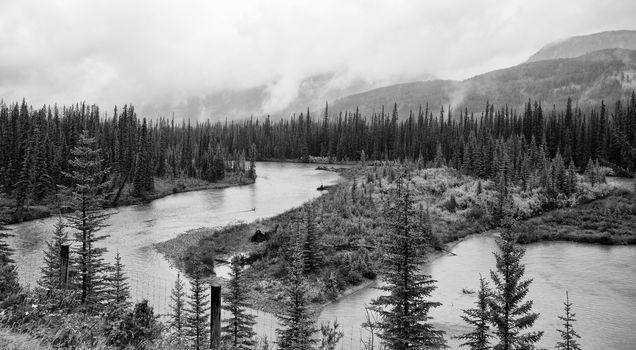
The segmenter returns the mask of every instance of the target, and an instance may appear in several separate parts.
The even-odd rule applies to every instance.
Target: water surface
[[[105,259],[113,261],[116,250],[120,253],[131,283],[133,299],[148,298],[158,312],[166,312],[171,288],[177,273],[165,258],[151,246],[156,243],[168,240],[185,231],[202,227],[218,227],[241,222],[250,222],[257,219],[271,217],[286,211],[320,195],[316,189],[320,184],[331,185],[339,182],[340,176],[335,172],[316,170],[316,164],[256,162],[257,176],[255,183],[243,186],[180,193],[155,200],[149,203],[117,208],[107,222],[108,226],[98,233],[110,235],[98,244],[109,249]],[[19,270],[21,281],[32,284],[38,279],[46,240],[51,237],[56,218],[52,217],[9,226],[14,236],[8,242],[16,251],[15,257]]]
[[[533,328],[546,331],[540,344],[546,348],[553,348],[559,336],[556,330],[561,326],[557,316],[562,314],[565,291],[569,292],[577,320],[575,328],[581,336],[581,344],[583,349],[600,349],[633,350],[636,345],[636,264],[636,246],[607,246],[566,242],[546,242],[527,245],[527,252],[523,260],[526,265],[526,276],[533,279],[528,297],[534,301],[534,310],[541,315]],[[448,344],[454,349],[459,348],[459,341],[450,338],[469,330],[460,318],[462,309],[474,307],[475,295],[462,294],[462,288],[477,290],[479,274],[490,279],[489,270],[494,268],[495,261],[491,252],[496,249],[494,239],[489,236],[477,236],[461,242],[452,250],[457,256],[446,255],[425,265],[423,270],[437,280],[437,288],[430,299],[444,304],[431,312],[432,322],[436,327],[447,332]],[[363,289],[328,306],[321,315],[321,319],[326,320],[337,318],[349,335],[344,339],[345,347],[359,348],[361,331],[365,340],[367,335],[358,326],[364,322],[364,307],[382,292],[371,287]]]

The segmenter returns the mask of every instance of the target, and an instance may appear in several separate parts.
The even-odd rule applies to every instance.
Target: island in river
[[[254,307],[267,311],[275,311],[284,296],[280,293],[291,252],[290,247],[296,236],[307,231],[307,216],[311,215],[318,236],[319,268],[309,275],[310,299],[316,309],[374,281],[378,270],[378,237],[383,230],[382,221],[383,205],[387,200],[400,166],[389,163],[378,166],[353,167],[337,170],[348,180],[330,189],[329,193],[303,205],[271,218],[217,229],[203,228],[185,233],[165,242],[156,244],[156,248],[179,266],[183,266],[185,257],[196,260],[224,259],[241,252],[249,268],[245,270]],[[633,205],[633,195],[629,190],[605,183],[590,185],[579,175],[578,191],[568,198],[550,203],[542,203],[547,199],[536,191],[524,191],[517,187],[512,190],[511,210],[522,222],[520,226],[520,242],[530,242],[541,240],[566,240],[612,244],[636,244],[636,216]],[[464,175],[451,168],[433,168],[429,169],[411,169],[411,178],[406,182],[416,199],[428,213],[435,234],[431,243],[433,256],[439,256],[449,250],[448,246],[469,235],[481,233],[496,228],[491,210],[497,199],[493,182]],[[598,220],[597,228],[584,220],[575,221],[571,219],[581,213],[599,219],[606,213],[612,213],[611,226],[604,220]],[[257,232],[267,233],[265,241],[255,239]],[[576,225],[586,225],[580,231]],[[575,230],[577,235],[566,233]],[[547,206],[555,209],[546,211]]]

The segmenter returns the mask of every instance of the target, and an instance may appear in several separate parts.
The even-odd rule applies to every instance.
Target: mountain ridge
[[[601,99],[612,100],[628,97],[631,92],[636,89],[636,50],[618,49],[607,49],[595,51],[575,58],[563,58],[522,63],[516,66],[487,72],[462,81],[446,80],[437,80],[425,82],[415,82],[382,87],[336,100],[330,107],[330,111],[353,111],[357,106],[364,115],[379,111],[383,104],[387,109],[397,102],[399,115],[404,116],[428,103],[429,108],[436,109],[450,105],[455,111],[467,109],[471,112],[481,112],[487,101],[498,106],[521,107],[529,100],[541,101],[543,105],[564,105],[568,97],[572,97],[575,103],[582,107],[600,102]]]
[[[563,58],[572,58],[596,51],[614,48],[636,50],[636,31],[632,30],[617,30],[613,31],[606,31],[585,35],[575,36],[547,44],[529,58],[526,62],[537,62],[535,61]]]

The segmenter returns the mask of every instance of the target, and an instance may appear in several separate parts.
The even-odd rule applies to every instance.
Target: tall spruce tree
[[[490,314],[488,305],[490,296],[490,290],[487,283],[484,278],[480,276],[480,288],[477,295],[476,308],[463,310],[462,319],[471,327],[471,331],[456,337],[458,339],[465,341],[460,346],[469,348],[471,350],[484,350],[491,349],[490,338],[493,337],[489,330]]]
[[[134,181],[133,182],[134,188],[133,192],[135,196],[141,196],[145,193],[153,190],[154,188],[153,170],[151,154],[150,140],[147,125],[145,117],[142,124],[139,147],[137,154],[137,164]]]
[[[564,303],[564,307],[565,315],[557,317],[562,321],[563,329],[559,329],[557,330],[560,334],[562,341],[557,342],[556,349],[565,350],[580,350],[581,348],[577,340],[581,337],[577,333],[573,328],[573,324],[576,320],[575,315],[571,310],[572,304],[569,300],[569,296],[566,290],[566,300]]]
[[[382,259],[380,267],[380,274],[385,283],[380,289],[388,293],[373,300],[371,309],[379,314],[381,319],[378,323],[379,335],[389,349],[438,349],[446,347],[443,331],[437,330],[428,322],[431,318],[428,314],[431,309],[442,304],[428,300],[435,287],[433,279],[420,271],[420,266],[425,263],[426,236],[421,235],[420,217],[414,207],[414,201],[400,176],[397,182],[397,188],[392,199],[385,210],[385,221],[386,229],[381,238]]]
[[[69,241],[64,230],[65,226],[62,217],[59,217],[56,223],[52,239],[46,242],[46,249],[44,250],[43,265],[41,269],[41,277],[38,281],[39,286],[49,291],[62,288],[62,280],[61,269],[62,267],[61,246]]]
[[[185,303],[186,295],[184,282],[180,274],[178,274],[171,292],[170,301],[170,319],[168,325],[170,329],[174,332],[174,338],[178,346],[185,346],[185,331],[186,327],[185,316]]]
[[[509,191],[510,183],[510,175],[511,171],[510,166],[510,159],[508,153],[502,143],[498,143],[499,154],[496,161],[493,161],[493,167],[496,167],[496,180],[495,184],[497,192],[497,198],[496,207],[494,211],[494,218],[497,224],[501,222],[507,214],[508,206],[510,202],[510,195]]]
[[[186,335],[190,342],[191,347],[196,350],[205,349],[209,343],[209,323],[210,317],[209,310],[208,289],[202,279],[199,271],[194,271],[190,281],[191,286],[189,298],[185,312],[185,327]]]
[[[248,173],[248,177],[252,179],[256,179],[257,176],[256,171],[256,167],[255,163],[256,159],[256,148],[255,144],[252,144],[250,148],[250,152],[249,157],[250,155],[250,161]]]
[[[494,326],[495,334],[499,341],[494,347],[494,350],[535,349],[535,343],[539,341],[544,331],[530,331],[522,333],[532,327],[540,314],[531,312],[533,302],[529,300],[525,301],[532,279],[524,279],[525,267],[521,261],[526,251],[517,244],[514,232],[514,225],[508,217],[505,224],[506,228],[497,240],[498,252],[494,252],[496,263],[496,270],[491,272],[491,277],[494,286],[492,295],[489,302],[489,307],[491,311],[491,320]]]
[[[304,277],[304,263],[302,253],[301,235],[297,233],[296,241],[292,255],[292,264],[289,268],[289,274],[284,285],[285,301],[276,317],[278,318],[281,328],[275,329],[278,335],[277,344],[282,349],[292,349],[305,350],[314,349],[317,341],[313,336],[317,331],[314,316],[309,305],[307,284]]]
[[[70,206],[74,211],[66,217],[68,222],[67,226],[75,230],[75,240],[80,243],[79,251],[78,273],[80,278],[81,303],[90,308],[98,307],[99,302],[103,301],[106,284],[105,277],[109,267],[102,257],[106,250],[95,245],[108,235],[98,235],[99,231],[104,227],[104,222],[111,214],[103,211],[104,205],[104,193],[107,188],[107,184],[103,182],[108,170],[103,168],[103,161],[100,155],[100,150],[95,147],[95,139],[88,136],[88,132],[84,131],[79,137],[78,144],[71,151],[74,157],[69,163],[72,172],[66,174],[73,186],[69,188],[70,194]]]
[[[231,316],[223,321],[227,324],[222,329],[223,334],[222,341],[233,349],[253,349],[256,344],[256,333],[252,330],[255,323],[255,316],[248,313],[247,308],[249,307],[247,291],[244,279],[242,275],[242,268],[239,257],[234,257],[231,262],[231,267],[230,280],[228,284],[228,290],[224,296],[224,302],[223,309],[229,312]]]
[[[15,217],[22,221],[23,213],[28,210],[33,194],[35,170],[35,164],[33,152],[33,148],[34,146],[31,139],[28,139],[27,145],[19,174],[14,190],[14,194],[16,206],[15,211]]]

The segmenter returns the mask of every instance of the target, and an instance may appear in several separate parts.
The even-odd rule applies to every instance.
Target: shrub
[[[161,323],[157,321],[157,316],[154,315],[153,308],[148,305],[148,300],[144,299],[136,304],[133,310],[128,313],[121,322],[118,331],[113,334],[109,340],[110,343],[121,348],[128,346],[132,346],[137,349],[144,349],[151,345],[154,340],[160,338],[162,327]]]
[[[445,209],[449,211],[450,212],[455,212],[455,210],[457,207],[457,202],[455,197],[452,193],[448,201],[443,205]]]
[[[475,205],[471,206],[465,214],[466,219],[474,221],[478,221],[484,218],[486,214],[485,210],[479,205]]]

